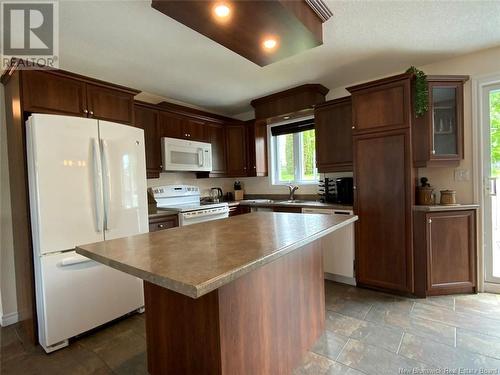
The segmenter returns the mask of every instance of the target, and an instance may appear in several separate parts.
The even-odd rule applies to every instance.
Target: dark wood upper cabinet
[[[245,122],[247,129],[247,139],[248,143],[247,152],[247,176],[251,177],[258,176],[268,176],[267,143],[267,122],[264,120],[251,120],[246,122]]]
[[[127,93],[104,87],[90,84],[87,84],[87,103],[89,113],[89,117],[110,121],[114,121],[124,123],[133,123],[133,114],[134,116],[133,106],[134,100],[133,95]]]
[[[159,127],[161,136],[166,137],[184,139],[196,141],[205,142],[207,138],[205,123],[204,121],[193,119],[173,113],[165,111],[160,111]]]
[[[141,105],[136,102],[134,106],[135,113],[134,120],[134,125],[144,130],[145,143],[147,178],[158,178],[161,171],[161,143],[158,130],[158,123],[159,111],[145,104]]]
[[[356,134],[366,132],[390,130],[401,128],[407,128],[410,126],[411,106],[411,81],[412,75],[408,74],[403,74],[396,76],[351,87],[346,89],[352,93],[352,109],[353,133]]]
[[[315,128],[316,150],[316,164],[319,172],[324,173],[349,171],[353,171],[352,130],[352,106],[350,97],[341,98],[329,101],[315,107]]]
[[[420,118],[416,119],[413,129],[414,153],[414,163],[416,167],[445,166],[457,165],[463,157],[464,139],[464,120],[463,89],[464,83],[470,78],[467,76],[428,76],[429,102],[429,111]]]
[[[134,96],[138,91],[94,80],[89,78],[58,70],[54,71],[44,70],[22,71],[23,98],[26,111],[31,112],[81,116],[129,124],[133,123],[134,110],[133,105]]]
[[[41,70],[27,70],[22,72],[22,88],[24,104],[24,109],[29,112],[63,114],[78,116],[87,116],[83,111],[87,109],[86,98],[86,90],[84,82],[76,80]]]
[[[415,265],[416,285],[416,293],[421,296],[463,293],[472,293],[476,291],[476,210],[463,210],[458,211],[429,212],[415,211],[414,218],[415,225],[414,240],[416,258]]]
[[[184,124],[183,133],[185,138],[192,140],[203,142],[207,141],[206,127],[206,123],[204,121],[192,119],[188,119]]]
[[[237,177],[243,177],[247,175],[247,147],[246,134],[247,130],[245,124],[236,124],[226,125],[225,132],[226,130],[226,141],[227,163],[227,172],[228,176]]]
[[[180,116],[174,115],[168,112],[159,111],[159,137],[180,138],[187,138],[183,135],[185,134],[184,130],[186,119]]]
[[[225,137],[225,129],[224,125],[213,123],[207,123],[206,127],[207,141],[211,143],[212,149],[212,172],[209,174],[214,177],[219,176],[221,177],[227,175],[227,167]]]

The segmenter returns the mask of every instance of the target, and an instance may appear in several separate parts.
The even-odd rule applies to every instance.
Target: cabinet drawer
[[[179,226],[178,225],[178,217],[176,216],[168,216],[170,217],[159,218],[161,219],[150,220],[149,225],[149,231],[152,232],[163,230],[175,227]]]

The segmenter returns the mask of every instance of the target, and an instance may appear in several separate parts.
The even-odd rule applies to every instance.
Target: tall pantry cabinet
[[[411,134],[412,112],[412,74],[402,74],[395,76],[347,88],[352,93],[354,188],[354,209],[360,219],[356,224],[356,276],[358,285],[404,293],[413,293],[412,207],[414,202],[414,191],[415,171],[413,167]]]

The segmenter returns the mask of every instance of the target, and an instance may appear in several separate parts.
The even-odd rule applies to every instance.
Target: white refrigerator
[[[92,119],[54,115],[32,114],[26,124],[29,185],[39,341],[47,353],[68,345],[68,339],[145,306],[141,280],[81,256],[74,251],[74,246],[148,232],[146,172],[143,130],[130,126]]]

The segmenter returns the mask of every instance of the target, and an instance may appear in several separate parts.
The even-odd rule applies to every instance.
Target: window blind
[[[271,127],[271,132],[272,136],[276,136],[289,134],[301,132],[309,130],[314,129],[314,118],[310,118],[312,119],[308,119],[282,125]]]

